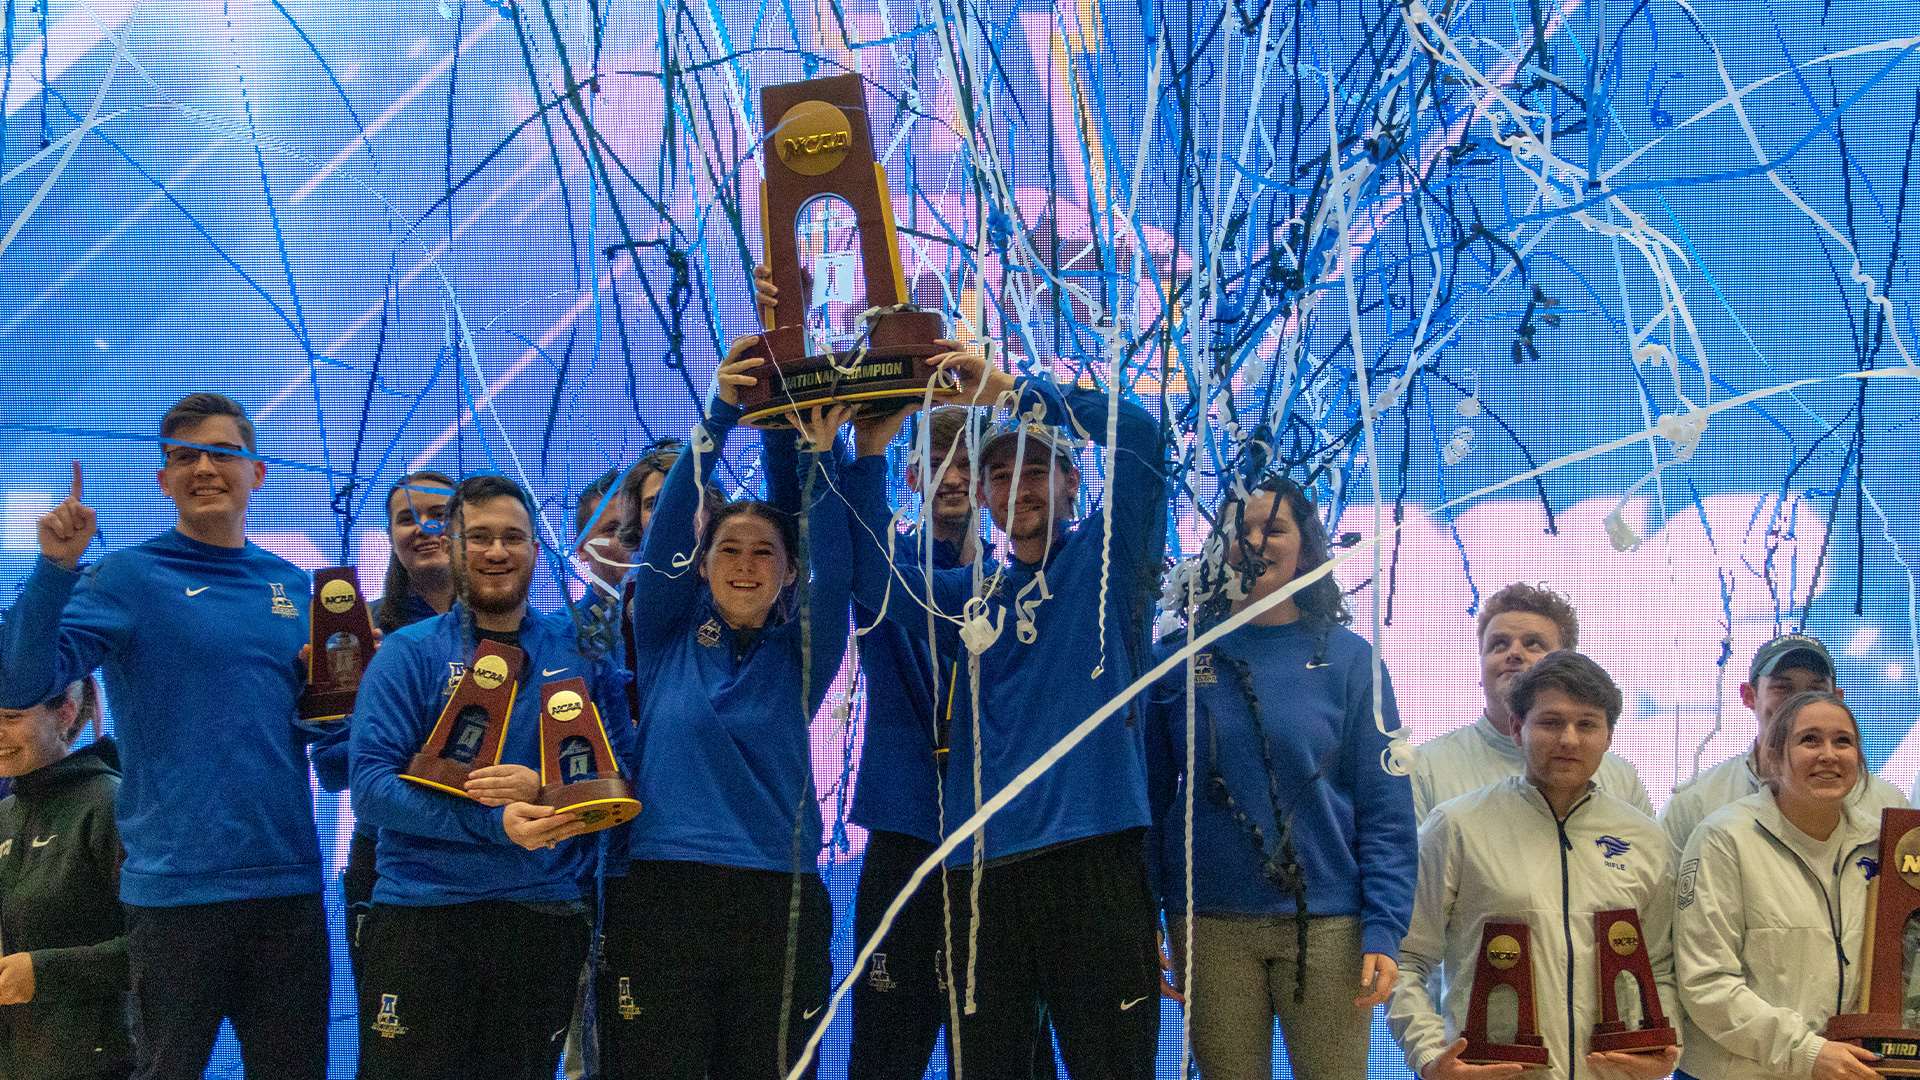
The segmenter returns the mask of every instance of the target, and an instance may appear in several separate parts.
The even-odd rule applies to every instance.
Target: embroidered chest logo
[[[1700,861],[1696,859],[1687,862],[1681,867],[1676,892],[1676,907],[1683,910],[1692,907],[1696,898],[1696,880]]]
[[[373,1029],[383,1038],[392,1039],[405,1035],[408,1029],[401,1024],[397,1015],[397,1005],[398,995],[382,993],[379,1011],[372,1025]]]
[[[892,978],[887,970],[888,955],[884,953],[875,953],[872,958],[871,969],[868,980],[870,986],[875,992],[886,993],[892,991],[897,984]]]
[[[442,698],[449,698],[453,695],[466,672],[466,664],[462,661],[448,661],[448,667],[449,671],[447,680],[442,692]]]
[[[271,590],[271,610],[273,615],[293,619],[298,619],[298,612],[293,602],[287,595],[285,585],[278,582],[270,582],[269,586]]]
[[[696,643],[704,647],[716,647],[721,641],[721,628],[716,619],[711,618],[698,627],[695,633]]]
[[[1630,869],[1621,858],[1631,850],[1631,842],[1611,835],[1603,835],[1593,842],[1601,849],[1603,856],[1603,863],[1610,868],[1622,871]]]
[[[1878,875],[1880,868],[1876,860],[1867,856],[1863,856],[1854,864],[1862,869],[1866,880],[1871,881]]]
[[[1208,686],[1217,684],[1218,678],[1215,668],[1213,654],[1209,651],[1200,651],[1193,656],[1193,681],[1196,686]]]
[[[623,976],[618,979],[618,997],[617,1006],[620,1016],[624,1019],[630,1021],[637,1018],[643,1011],[631,994],[630,978]]]

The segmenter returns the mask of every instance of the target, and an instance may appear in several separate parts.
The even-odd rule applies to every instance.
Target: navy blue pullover
[[[113,708],[124,771],[115,817],[127,856],[121,874],[121,899],[137,906],[170,907],[314,893],[321,891],[320,861],[304,736],[295,727],[304,674],[297,655],[308,636],[309,575],[252,543],[238,549],[208,545],[171,530],[147,542],[107,556],[83,574],[40,558],[0,632],[0,707],[26,709],[99,667]]]
[[[807,518],[811,579],[807,613],[780,619],[779,609],[761,630],[734,630],[718,615],[694,561],[697,545],[693,522],[704,486],[726,437],[743,410],[716,402],[665,480],[630,583],[633,589],[633,663],[640,702],[635,791],[644,808],[629,828],[632,859],[695,862],[750,869],[814,872],[821,841],[821,818],[812,780],[810,721],[823,702],[845,652],[851,574],[847,512],[837,493],[833,455],[800,455],[802,468],[818,468]]]
[[[1042,566],[1013,561],[984,577],[985,615],[1001,628],[998,638],[980,655],[977,682],[983,798],[990,798],[1076,726],[1122,691],[1144,668],[1147,626],[1165,551],[1166,490],[1162,436],[1153,418],[1136,403],[1120,401],[1116,462],[1104,488],[1113,513],[1109,577],[1103,592],[1107,537],[1099,512],[1064,530]],[[1072,841],[1143,827],[1150,823],[1138,702],[1130,702],[998,814],[984,829],[986,858],[1001,859]],[[896,544],[891,575],[875,541],[890,528],[884,484],[885,458],[871,455],[849,467],[847,483],[858,543],[875,547],[855,561],[856,601],[924,639],[929,571],[918,551]],[[952,829],[975,812],[972,741],[974,678],[955,623],[975,591],[973,567],[931,571],[931,592],[937,612],[940,663],[958,666],[944,788],[946,825]],[[1044,420],[1104,442],[1110,402],[1103,390],[1061,389],[1044,376],[1019,378],[1018,414],[1041,408]],[[1018,624],[1024,614],[1032,621],[1032,641],[1021,642]],[[965,844],[951,856],[956,865],[970,857]]]
[[[580,900],[594,854],[593,837],[569,839],[550,850],[527,851],[506,838],[502,810],[402,779],[401,774],[425,742],[472,653],[463,606],[457,604],[447,613],[400,629],[385,639],[359,689],[351,732],[351,784],[354,807],[363,821],[378,829],[376,903],[406,906],[437,906],[489,900],[528,902]],[[611,668],[580,656],[573,622],[566,614],[529,613],[520,628],[516,644],[526,654],[499,761],[538,769],[542,683],[585,677],[616,757],[626,759],[632,752],[631,730],[618,708],[623,688]]]
[[[1294,915],[1294,897],[1268,880],[1250,830],[1238,822],[1213,788],[1216,771],[1238,809],[1262,829],[1266,853],[1279,852],[1273,791],[1290,821],[1297,863],[1304,872],[1309,916],[1360,916],[1363,951],[1396,957],[1410,917],[1418,864],[1410,780],[1382,768],[1389,741],[1374,723],[1371,647],[1344,626],[1299,622],[1274,626],[1244,626],[1194,657],[1197,747],[1194,786],[1194,909],[1201,914]],[[1186,911],[1185,863],[1186,668],[1182,666],[1158,681],[1149,693],[1148,759],[1156,823],[1153,846],[1156,886],[1170,917]],[[1388,729],[1400,726],[1390,682],[1382,682],[1383,714]],[[1243,665],[1258,705],[1257,728],[1236,668]]]

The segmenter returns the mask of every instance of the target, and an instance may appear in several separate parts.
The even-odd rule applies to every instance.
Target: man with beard
[[[268,470],[256,453],[253,425],[239,404],[222,395],[201,392],[177,402],[161,419],[159,486],[179,511],[175,528],[140,545],[110,554],[85,574],[77,566],[97,530],[76,463],[69,497],[37,522],[41,557],[0,633],[0,708],[26,708],[45,702],[99,666],[104,674],[124,763],[117,818],[126,856],[119,882],[128,922],[128,958],[140,1040],[137,1075],[145,1080],[198,1080],[224,1018],[232,1021],[248,1075],[317,1080],[325,1076],[330,973],[318,848],[305,747],[295,725],[304,669],[295,661],[307,637],[310,582],[305,572],[246,540],[246,509]]]
[[[622,692],[609,667],[583,657],[570,618],[531,611],[527,595],[538,556],[531,501],[518,485],[500,475],[481,475],[460,482],[446,514],[458,601],[446,614],[398,630],[386,639],[361,684],[352,731],[352,789],[356,811],[379,829],[378,882],[362,936],[360,1076],[372,1079],[483,1076],[508,1080],[545,1080],[554,1074],[589,941],[583,893],[593,847],[573,840],[584,828],[576,818],[531,803],[539,791],[541,680],[584,677],[602,708]],[[416,786],[400,775],[423,745],[480,639],[515,646],[526,656],[494,779],[468,784],[466,797]],[[631,746],[631,727],[618,721],[602,725],[616,754]]]

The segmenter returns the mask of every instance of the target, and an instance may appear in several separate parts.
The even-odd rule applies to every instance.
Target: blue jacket
[[[308,636],[309,575],[256,545],[235,548],[211,547],[172,530],[137,546],[109,555],[83,574],[40,559],[0,632],[0,707],[24,709],[98,667],[104,674],[125,766],[116,817],[126,856],[121,878],[122,900],[138,906],[167,907],[314,893],[322,886],[304,736],[294,727],[305,674],[296,659]]]
[[[1237,808],[1262,829],[1267,854],[1280,850],[1273,793],[1291,819],[1292,843],[1305,879],[1308,915],[1361,917],[1363,951],[1395,957],[1410,917],[1418,863],[1410,781],[1381,767],[1389,741],[1374,723],[1371,647],[1342,625],[1297,623],[1243,627],[1194,657],[1196,769],[1193,785],[1194,906],[1200,914],[1293,915],[1294,898],[1267,879],[1252,834],[1220,799],[1212,779],[1217,772]],[[1150,844],[1157,888],[1170,915],[1186,911],[1184,789],[1187,746],[1186,671],[1184,665],[1160,680],[1149,693],[1148,755],[1157,828]],[[1390,682],[1382,682],[1384,720],[1390,729],[1400,726]],[[1260,715],[1257,729],[1236,669],[1244,664]]]
[[[935,750],[951,727],[951,719],[935,702],[946,703],[956,668],[950,662],[937,680],[925,625],[915,634],[857,604],[854,609],[855,625],[864,629],[857,652],[865,698],[863,737],[849,820],[869,830],[899,833],[937,844],[940,835]],[[770,502],[792,512],[799,506],[796,439],[788,429],[765,432],[763,458]],[[964,566],[958,546],[935,540],[915,530],[893,536],[892,543],[919,550],[925,540],[937,570]],[[855,544],[853,558],[871,558],[879,553],[874,544]]]
[[[447,613],[403,628],[385,639],[360,686],[351,731],[351,790],[359,818],[378,829],[376,903],[409,906],[437,906],[488,900],[531,902],[578,900],[591,869],[594,838],[569,839],[552,850],[528,851],[510,842],[502,828],[503,810],[404,780],[401,775],[427,738],[472,653],[459,604]],[[539,768],[540,689],[544,681],[583,677],[602,716],[612,750],[622,760],[632,753],[631,731],[617,707],[623,690],[611,668],[581,658],[572,621],[563,614],[530,613],[520,627],[518,646],[527,654],[502,747],[501,763]]]
[[[810,722],[823,701],[844,656],[851,571],[846,508],[836,494],[833,455],[803,455],[803,467],[818,468],[806,521],[812,558],[808,610],[755,631],[735,632],[714,612],[708,591],[691,560],[697,548],[693,522],[701,491],[741,410],[715,402],[693,441],[711,448],[682,454],[668,473],[645,538],[638,568],[630,572],[639,724],[634,775],[643,810],[630,827],[630,854],[633,859],[685,861],[754,869],[813,872],[821,845],[821,817],[812,780]]]
[[[973,567],[928,571],[918,551],[896,544],[891,573],[874,540],[889,529],[882,456],[862,458],[849,468],[846,488],[857,519],[855,541],[875,548],[855,560],[856,601],[924,639],[929,572],[942,664],[958,663],[944,791],[946,822],[950,830],[974,813],[972,686],[978,685],[982,796],[990,798],[1088,716],[1122,692],[1144,668],[1147,628],[1165,549],[1164,447],[1157,423],[1139,405],[1123,400],[1119,406],[1116,466],[1104,485],[1113,520],[1110,546],[1099,513],[1064,531],[1043,567],[1014,561],[983,578],[986,616],[1001,628],[998,638],[980,656],[976,681],[956,621],[976,593]],[[1130,702],[998,814],[984,829],[986,858],[999,859],[1070,841],[1147,826],[1149,819],[1138,703]],[[1044,377],[1020,378],[1019,413],[1041,408],[1047,420],[1104,441],[1109,417],[1108,396],[1100,390],[1061,389]],[[1017,626],[1024,613],[1031,618],[1032,642],[1022,643]],[[956,865],[970,856],[964,844],[952,857]]]

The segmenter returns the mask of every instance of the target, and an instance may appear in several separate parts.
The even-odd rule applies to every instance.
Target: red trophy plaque
[[[1905,981],[1903,938],[1910,916],[1920,908],[1920,809],[1890,808],[1882,811],[1878,872],[1869,885],[1869,900],[1861,981],[1865,1007],[1862,1013],[1835,1015],[1829,1019],[1823,1033],[1826,1038],[1853,1043],[1882,1055],[1871,1067],[1884,1076],[1920,1076],[1920,1031],[1904,1026]]]
[[[620,774],[618,764],[610,748],[602,720],[589,695],[585,680],[578,677],[542,685],[541,742],[541,791],[536,801],[564,813],[574,813],[589,833],[630,821],[640,810],[640,804]]]
[[[306,689],[299,700],[299,715],[304,721],[329,722],[342,720],[351,712],[359,684],[370,661],[374,637],[369,609],[359,588],[358,571],[350,567],[322,569],[314,574]]]
[[[1549,1054],[1538,1031],[1532,977],[1529,927],[1523,922],[1488,922],[1483,927],[1481,949],[1472,984],[1467,1022],[1461,1035],[1469,1042],[1459,1059],[1470,1064],[1516,1063],[1543,1066],[1549,1064]],[[1511,988],[1516,995],[1518,1011],[1517,1028],[1512,1043],[1495,1043],[1488,1034],[1488,1010],[1491,993],[1499,987]]]
[[[873,153],[863,84],[856,73],[762,88],[762,115],[768,119],[762,204],[764,258],[778,289],[773,329],[761,334],[745,354],[771,361],[754,372],[758,383],[739,392],[746,422],[764,427],[787,426],[797,410],[830,402],[861,404],[864,411],[888,413],[923,396],[936,371],[926,360],[946,350],[933,343],[945,335],[941,314],[912,307],[904,278],[885,172]],[[867,290],[864,337],[854,349],[816,354],[807,342],[806,319],[809,297],[799,251],[798,228],[803,209],[822,196],[839,196],[852,208],[858,232],[860,263]],[[952,394],[951,387],[941,386],[935,396]]]
[[[464,784],[470,770],[498,763],[525,656],[519,648],[482,640],[422,748],[401,774],[404,779],[467,798]]]
[[[1627,908],[1595,912],[1594,928],[1602,1019],[1595,1026],[1588,1045],[1592,1052],[1657,1052],[1678,1044],[1677,1032],[1667,1023],[1657,991],[1637,909]],[[1615,989],[1620,972],[1630,973],[1638,990],[1642,1018],[1637,1028],[1630,1028],[1622,1019]]]

